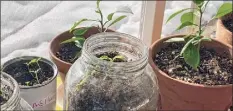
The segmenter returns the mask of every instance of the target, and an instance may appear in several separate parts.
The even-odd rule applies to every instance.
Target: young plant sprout
[[[108,20],[104,21],[104,17],[101,9],[100,8],[100,0],[97,0],[97,4],[96,2],[97,7],[95,11],[100,17],[99,19],[90,19],[84,18],[74,23],[69,32],[74,34],[73,35],[75,36],[70,39],[66,40],[60,43],[62,44],[74,42],[77,47],[82,49],[85,39],[83,35],[93,26],[80,28],[78,29],[74,29],[78,26],[83,22],[94,22],[100,24],[97,27],[100,33],[102,32],[106,32],[109,27],[113,25],[127,17],[126,15],[122,15],[114,19],[113,18],[114,14],[119,13],[128,13],[133,14],[132,10],[130,8],[126,7],[123,8],[125,9],[118,10],[114,12],[109,14],[106,18]],[[81,51],[80,50],[72,60],[73,61],[81,55]]]
[[[200,43],[203,41],[211,41],[211,39],[202,35],[204,31],[206,26],[203,26],[202,23],[202,17],[209,2],[209,0],[208,1],[200,0],[193,0],[193,1],[197,6],[197,8],[188,8],[180,10],[171,15],[166,22],[167,23],[168,22],[177,15],[185,11],[190,11],[185,13],[181,16],[180,22],[181,20],[181,25],[175,30],[180,30],[188,26],[194,26],[198,28],[198,32],[197,30],[195,33],[185,36],[182,38],[172,38],[165,42],[185,42],[185,44],[181,51],[179,56],[183,56],[186,63],[192,67],[193,69],[197,69],[198,65],[199,67],[200,59],[200,52],[199,54],[200,47]],[[217,13],[213,19],[219,18],[232,12],[232,4],[230,3],[225,3],[219,8]],[[196,19],[199,15],[199,24],[195,24],[195,17]]]
[[[38,72],[41,71],[41,68],[38,62],[40,62],[38,61],[42,59],[40,58],[36,58],[34,59],[33,59],[30,61],[24,64],[28,65],[27,66],[28,70],[34,79],[35,78],[37,81],[39,85],[40,83],[38,77]],[[33,65],[37,65],[38,68],[37,69],[33,69],[29,67]],[[29,81],[25,82],[26,85],[29,86],[30,82],[31,81]]]

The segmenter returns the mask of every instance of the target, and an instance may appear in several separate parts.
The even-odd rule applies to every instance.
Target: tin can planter
[[[80,51],[82,50],[78,48],[74,45],[76,44],[68,43],[70,44],[61,44],[62,42],[71,38],[74,36],[73,33],[68,32],[70,31],[65,31],[57,36],[51,41],[50,48],[50,56],[52,60],[57,66],[61,76],[62,82],[66,81],[65,80],[66,74],[71,66],[75,60],[71,61],[70,62],[70,58],[73,58],[78,51]],[[84,33],[83,37],[86,38],[90,37],[92,35],[99,33],[99,31],[97,27],[91,27],[88,31]],[[108,29],[107,32],[115,32],[112,30]],[[80,29],[85,27],[81,27],[77,29]],[[60,53],[59,56],[58,58],[58,53]],[[60,54],[63,53],[65,54]]]
[[[233,28],[232,30],[233,26],[232,24],[233,13],[231,13],[225,16],[220,19],[217,20],[216,35],[216,39],[222,42],[232,45],[232,32]]]
[[[20,94],[20,90],[18,85],[16,81],[9,75],[3,72],[1,72],[1,95],[0,93],[1,110],[12,110],[23,111],[27,110],[28,111],[28,110],[33,111],[32,107],[22,98],[21,98]]]
[[[200,51],[201,57],[200,67],[198,67],[198,70],[193,70],[189,68],[184,65],[172,65],[175,63],[183,64],[183,59],[179,57],[173,59],[179,54],[182,47],[179,46],[183,43],[166,43],[166,41],[172,38],[179,37],[183,37],[186,35],[176,35],[172,36],[166,37],[155,42],[150,48],[149,60],[152,67],[158,78],[158,82],[160,90],[161,102],[161,110],[182,110],[186,111],[191,110],[218,110],[225,111],[231,107],[232,103],[232,74],[232,46],[218,41],[213,39],[210,43],[206,41],[201,43],[201,47]],[[214,59],[219,62],[220,67],[216,67],[219,66],[213,63]],[[215,72],[218,69],[216,68],[224,69],[224,72],[223,70]],[[170,70],[166,71],[167,66],[171,67]],[[211,61],[211,64],[209,64],[205,61]],[[186,67],[184,71],[183,72],[183,67]],[[215,66],[216,69],[211,71]],[[211,68],[212,69],[208,69],[207,66]],[[184,73],[187,71],[189,73]],[[185,76],[189,74],[190,76]],[[162,57],[163,59],[159,58]]]
[[[33,109],[38,110],[54,110],[56,105],[56,79],[58,72],[56,65],[50,61],[46,59],[38,57],[32,56],[22,56],[24,57],[20,57],[12,59],[3,64],[2,69],[5,72],[10,75],[18,82],[20,90],[20,96],[26,100],[31,106]]]

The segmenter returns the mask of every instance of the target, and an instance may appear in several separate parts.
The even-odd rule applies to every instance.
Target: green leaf
[[[184,38],[172,38],[167,40],[164,42],[169,42],[167,43],[172,42],[184,42]]]
[[[108,21],[112,20],[112,18],[114,14],[115,13],[110,13],[107,17]]]
[[[188,13],[184,13],[181,17],[181,23],[189,22],[194,23],[195,17],[196,17],[194,13],[192,12],[186,12]]]
[[[192,39],[187,42],[182,49],[180,53],[180,56],[182,56],[182,55],[187,48],[192,42],[194,39],[193,37]]]
[[[38,62],[41,58],[40,56],[39,58],[35,58],[30,61],[27,63],[25,64],[29,65],[33,63],[34,63]]]
[[[190,8],[185,8],[187,9],[183,9],[178,11],[174,13],[170,16],[169,17],[166,22],[167,23],[177,15],[187,10],[192,9]]]
[[[89,29],[91,28],[89,27],[85,27],[83,28],[82,28],[74,30],[73,35],[76,36],[81,36],[85,34],[88,30]]]
[[[79,21],[74,23],[74,24],[70,30],[69,32],[71,32],[81,23],[88,20],[89,19],[82,19]]]
[[[176,30],[176,31],[188,26],[198,26],[198,25],[191,22],[185,22],[181,24]]]
[[[107,56],[103,55],[105,56],[102,56],[98,59],[100,59],[108,61],[114,61],[112,59]]]
[[[189,65],[194,69],[197,69],[198,65],[199,67],[200,59],[200,55],[198,47],[192,44],[189,44],[187,48],[184,50],[183,55],[185,62]]]
[[[111,60],[115,61],[115,59],[119,59],[124,60],[125,58],[125,57],[121,55],[118,55],[116,56]]]
[[[75,41],[75,45],[80,48],[82,48],[84,44],[85,40],[86,39],[80,39],[82,40]]]
[[[133,12],[130,7],[126,6],[119,6],[116,11],[116,13],[126,13],[133,14]]]
[[[217,13],[214,18],[220,18],[232,12],[232,3],[225,3],[221,5],[217,12]]]
[[[109,27],[116,23],[120,21],[126,17],[128,16],[122,15],[124,16],[120,16],[113,21],[112,21],[108,27]]]
[[[97,0],[97,8],[99,8],[99,5],[101,0]]]
[[[194,4],[195,3],[200,9],[204,3],[204,0],[193,0]]]
[[[85,38],[83,37],[73,37],[70,39],[66,40],[60,43],[63,44],[73,42],[77,43],[77,41],[80,45],[81,44],[80,41],[83,42],[81,41],[85,41]],[[82,44],[83,44],[83,43],[82,42]]]

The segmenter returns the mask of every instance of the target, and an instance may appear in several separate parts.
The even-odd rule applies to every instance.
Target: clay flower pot
[[[216,35],[216,39],[222,42],[232,45],[232,41],[233,43],[232,38],[232,32],[225,27],[222,21],[223,20],[229,19],[227,20],[231,19],[232,21],[233,14],[231,14],[233,13],[229,14],[220,19],[217,20]]]
[[[161,106],[162,110],[226,110],[231,106],[232,102],[232,85],[225,85],[207,86],[185,82],[177,79],[175,79],[169,76],[164,72],[160,70],[156,64],[154,62],[156,53],[160,51],[161,48],[165,47],[165,44],[163,42],[171,38],[185,36],[183,35],[178,35],[174,36],[170,36],[165,38],[163,38],[157,41],[150,47],[149,54],[150,63],[153,68],[153,69],[157,75],[160,90],[161,102]],[[226,44],[218,41],[217,40],[213,40],[210,42],[202,42],[202,43],[206,48],[210,48],[215,50],[220,54],[224,51],[229,52],[232,58],[232,46]]]
[[[66,31],[62,33],[55,37],[51,42],[50,47],[50,52],[49,50],[50,56],[53,62],[57,65],[59,72],[61,72],[60,74],[62,81],[63,82],[64,82],[66,74],[71,66],[72,64],[59,59],[60,58],[56,57],[56,52],[60,49],[61,45],[59,44],[65,40],[69,39],[73,37],[73,34],[68,31]],[[94,34],[100,33],[99,32],[97,27],[93,27],[89,29],[84,35],[85,38],[87,38]],[[107,32],[115,32],[112,30],[108,29]],[[81,26],[80,28],[82,28]]]

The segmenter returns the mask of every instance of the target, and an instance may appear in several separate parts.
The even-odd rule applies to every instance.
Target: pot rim
[[[220,26],[224,28],[225,31],[226,29],[226,32],[232,35],[232,32],[228,30],[225,26],[222,21],[222,19],[218,19],[217,22],[219,25]]]
[[[156,41],[150,46],[149,51],[149,59],[151,66],[152,64],[153,70],[157,70],[159,72],[157,73],[165,77],[170,80],[173,80],[177,82],[182,84],[189,85],[196,87],[212,88],[221,88],[232,87],[233,85],[233,84],[225,85],[221,85],[209,86],[200,84],[196,84],[187,82],[181,80],[175,79],[169,76],[164,72],[158,68],[156,64],[154,62],[153,58],[152,54],[153,56],[153,51],[155,47],[158,43],[162,42],[171,38],[178,37],[186,36],[183,34],[179,34],[175,35],[167,36]],[[232,49],[232,46],[221,42],[217,40],[211,38],[213,41],[217,42],[222,45],[224,45],[230,49]]]
[[[41,61],[47,64],[52,67],[52,68],[54,72],[52,79],[48,80],[42,84],[38,84],[33,86],[27,86],[19,85],[19,88],[22,89],[28,89],[39,88],[43,86],[45,86],[49,84],[53,81],[57,79],[56,78],[58,74],[58,69],[56,65],[52,62],[47,59],[43,58],[44,57],[32,56],[20,56],[22,57],[17,57],[9,60],[2,65],[2,70],[4,73],[4,68],[12,64],[17,61],[24,60],[29,60],[35,58],[41,58],[40,62]]]
[[[60,37],[64,34],[70,31],[68,30],[66,31],[65,31],[53,38],[51,42],[50,43],[49,48],[49,52],[52,57],[52,58],[61,63],[67,65],[71,66],[72,64],[68,62],[64,61],[60,59],[53,53],[52,48],[55,40]],[[75,28],[77,29],[86,28],[84,27],[77,27],[79,28]],[[94,26],[93,26],[92,28],[98,28]],[[107,29],[113,31],[115,30],[109,29]]]

